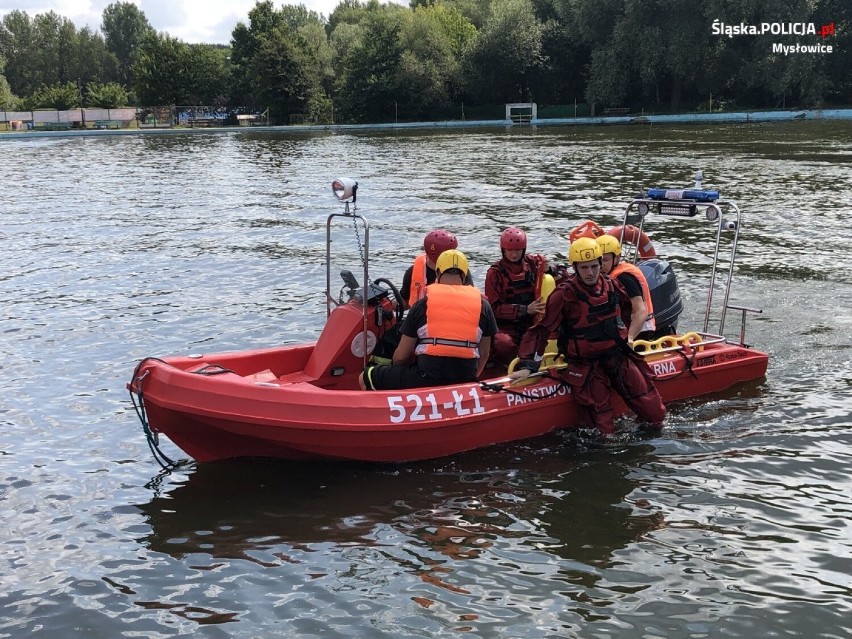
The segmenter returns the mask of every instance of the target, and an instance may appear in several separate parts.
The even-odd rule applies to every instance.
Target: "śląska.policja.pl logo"
[[[712,22],[711,30],[714,35],[724,35],[730,38],[742,35],[799,35],[803,36],[812,35],[821,37],[822,41],[817,41],[813,44],[806,44],[798,43],[790,45],[776,42],[772,44],[772,53],[780,53],[784,55],[807,53],[833,53],[833,45],[824,43],[825,39],[836,34],[835,23],[833,22],[818,27],[813,23],[772,23],[764,22],[759,25],[747,25],[743,23],[729,25],[717,19]]]

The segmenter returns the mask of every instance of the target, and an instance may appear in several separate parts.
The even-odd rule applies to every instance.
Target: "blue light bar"
[[[651,199],[660,200],[688,200],[698,202],[714,202],[719,199],[720,195],[718,191],[714,190],[679,189],[653,188],[647,190],[647,197]]]

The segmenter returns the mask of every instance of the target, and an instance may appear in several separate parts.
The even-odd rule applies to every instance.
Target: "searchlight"
[[[350,178],[337,178],[332,183],[332,190],[336,198],[342,202],[346,202],[350,201],[354,203],[356,200],[356,195],[358,186],[358,182]]]

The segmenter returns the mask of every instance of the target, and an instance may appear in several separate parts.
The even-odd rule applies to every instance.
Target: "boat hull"
[[[143,398],[148,424],[153,432],[163,434],[198,462],[205,462],[237,457],[270,457],[298,460],[352,460],[374,462],[401,462],[437,458],[501,443],[536,437],[557,429],[576,428],[583,424],[583,410],[576,404],[567,385],[547,376],[525,387],[509,388],[506,378],[486,381],[503,388],[495,391],[480,383],[385,392],[356,390],[357,371],[341,371],[339,378],[307,379],[300,369],[311,356],[311,345],[187,358],[147,359],[140,364],[129,387]],[[648,363],[657,376],[656,384],[665,403],[723,391],[739,383],[764,378],[769,356],[757,350],[727,343],[716,343],[692,351],[667,353]],[[617,413],[627,410],[618,397],[613,398]]]

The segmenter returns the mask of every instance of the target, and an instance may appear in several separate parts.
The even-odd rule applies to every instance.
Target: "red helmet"
[[[428,258],[434,263],[443,251],[452,249],[456,249],[459,244],[455,235],[443,229],[436,229],[427,234],[424,240],[424,249]]]
[[[521,229],[517,227],[509,227],[501,233],[500,245],[501,249],[506,250],[526,250],[527,246],[527,240],[526,233]]]

